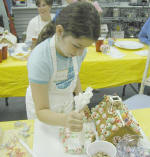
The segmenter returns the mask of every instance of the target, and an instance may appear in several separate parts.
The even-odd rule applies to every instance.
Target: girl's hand
[[[69,128],[71,131],[76,132],[80,132],[82,130],[83,124],[83,114],[82,113],[78,113],[74,111],[71,112],[67,114],[66,113],[65,120],[65,127]]]

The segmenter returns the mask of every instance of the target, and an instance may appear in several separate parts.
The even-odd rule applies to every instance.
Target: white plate
[[[143,48],[144,46],[142,43],[134,41],[117,41],[117,43],[116,41],[114,45],[120,48],[129,49],[131,50]]]
[[[14,53],[11,53],[11,57],[12,57],[19,60],[27,60],[28,57],[30,52],[29,53],[28,48],[26,44],[24,43],[18,43],[14,49]]]

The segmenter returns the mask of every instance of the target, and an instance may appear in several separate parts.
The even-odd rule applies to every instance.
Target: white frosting
[[[80,94],[74,97],[75,105],[75,111],[78,112],[83,109],[86,105],[90,103],[90,100],[93,95],[92,90],[94,90],[90,87],[88,87],[84,93],[78,93]]]
[[[104,129],[105,127],[104,123],[103,125],[102,123],[100,126],[101,129]]]
[[[96,125],[99,125],[101,121],[99,120],[97,120],[96,123]]]
[[[5,31],[1,37],[0,40],[0,42],[4,42],[2,41],[5,40],[10,43],[14,45],[17,43],[17,39],[16,36],[11,33],[7,31]]]
[[[102,118],[105,119],[107,118],[107,116],[105,112],[103,115],[102,113]]]

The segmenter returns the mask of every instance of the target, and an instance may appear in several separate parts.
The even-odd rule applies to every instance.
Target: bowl
[[[92,143],[87,146],[86,152],[88,156],[89,157],[91,157],[95,154],[99,152],[101,152],[105,153],[110,157],[116,157],[116,151],[117,153],[116,148],[112,143],[105,141],[99,140],[101,141],[96,141]]]
[[[117,145],[116,147],[117,151],[117,156],[120,157],[150,157],[150,145],[149,141],[141,136],[135,135],[131,135],[129,136],[128,134],[128,137],[126,137],[120,140]]]

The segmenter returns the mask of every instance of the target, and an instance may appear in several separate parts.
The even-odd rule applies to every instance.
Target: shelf
[[[150,8],[150,4],[149,6],[133,6],[129,5],[129,2],[119,2],[109,3],[99,2],[100,6],[103,8]]]
[[[132,21],[139,22],[143,22],[145,20],[145,16],[143,19],[143,17],[139,18],[140,17],[136,18],[133,18],[129,19],[129,17],[102,17],[102,22],[106,21],[104,22],[109,21],[111,22],[112,21],[128,22],[134,22]]]

